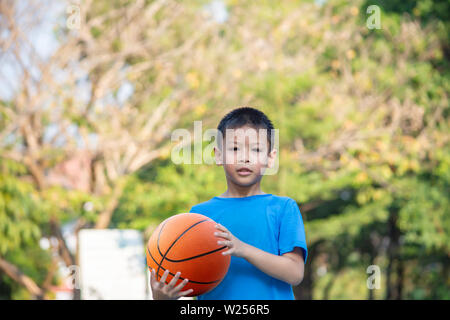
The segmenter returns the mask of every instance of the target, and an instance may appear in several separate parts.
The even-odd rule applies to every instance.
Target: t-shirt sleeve
[[[300,247],[303,251],[303,253],[305,264],[307,259],[307,249],[305,233],[303,221],[299,208],[297,204],[293,199],[289,199],[285,207],[284,212],[281,213],[280,218],[281,216],[279,235],[279,255],[292,251],[296,247]]]

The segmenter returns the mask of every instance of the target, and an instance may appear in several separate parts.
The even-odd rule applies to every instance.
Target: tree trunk
[[[369,250],[370,258],[370,265],[375,265],[375,262],[377,258],[380,254],[380,249],[382,249],[381,244],[382,246],[382,237],[375,231],[370,234],[370,252]],[[374,300],[375,298],[375,292],[373,288],[372,289],[368,287],[368,300]]]
[[[63,260],[67,267],[68,267],[75,264],[75,261],[73,256],[68,248],[64,238],[62,234],[60,226],[58,222],[55,217],[51,217],[50,220],[50,225],[52,234],[57,238],[58,242],[58,253],[59,255]]]
[[[404,273],[404,265],[402,260],[400,259],[398,259],[397,264],[397,277],[396,294],[396,298],[397,300],[401,300],[403,295],[403,291]]]
[[[398,259],[399,241],[400,232],[397,226],[397,214],[398,216],[397,208],[390,208],[390,216],[388,222],[388,233],[390,241],[387,251],[388,258],[388,262],[386,278],[386,299],[396,299],[398,295],[396,291],[396,287],[394,283],[392,275],[394,270],[395,261]]]
[[[369,288],[369,285],[368,287],[368,300],[374,300],[374,289]],[[373,250],[370,255],[370,265],[374,265],[375,260],[375,256],[376,257],[374,252],[375,250],[375,248],[373,248]]]
[[[0,269],[7,275],[15,281],[26,288],[32,295],[36,299],[45,299],[45,294],[44,290],[39,287],[31,278],[27,276],[19,270],[16,266],[1,258],[0,259]]]
[[[104,229],[108,227],[110,223],[113,213],[117,207],[119,203],[119,200],[122,194],[124,186],[124,183],[119,181],[115,186],[113,192],[113,193],[104,211],[99,214],[98,219],[95,226],[95,229]]]

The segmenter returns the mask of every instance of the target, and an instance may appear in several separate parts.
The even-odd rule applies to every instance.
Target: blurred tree
[[[23,165],[6,160],[0,159],[0,269],[9,277],[27,289],[33,297],[40,298],[44,298],[46,288],[39,287],[45,281],[41,274],[49,276],[46,286],[51,284],[53,274],[45,272],[49,264],[49,257],[43,255],[39,256],[37,265],[42,265],[38,268],[30,267],[34,276],[25,274],[14,265],[8,262],[15,255],[17,259],[24,258],[25,249],[33,246],[33,242],[37,242],[42,233],[40,229],[44,224],[46,217],[46,213],[39,204],[39,199],[31,184],[17,179],[17,177],[23,175],[26,170]],[[3,277],[0,272],[0,283]]]
[[[25,7],[13,1],[5,1],[0,4],[0,21],[3,32],[0,44],[2,58],[16,68],[16,78],[2,77],[2,82],[14,89],[0,106],[2,118],[1,135],[1,158],[24,165],[27,177],[21,178],[32,182],[39,197],[47,203],[48,225],[49,235],[57,237],[59,245],[58,251],[67,266],[76,264],[76,256],[69,251],[61,232],[61,223],[73,219],[79,219],[79,228],[86,227],[107,228],[118,203],[129,175],[171,150],[170,133],[184,117],[201,106],[216,93],[201,77],[221,79],[216,74],[217,70],[208,68],[225,61],[220,50],[213,54],[204,49],[206,44],[213,45],[220,38],[208,16],[200,15],[190,6],[176,1],[84,1],[82,10],[76,10],[80,23],[75,29],[57,28],[58,48],[47,57],[42,57],[31,39],[33,27],[37,29],[52,2],[47,2],[39,9],[35,3]],[[96,203],[90,213],[82,209],[85,202]],[[223,78],[222,85],[231,84],[230,80]]]
[[[193,120],[202,120],[203,130],[216,127],[221,117],[232,108],[242,105],[256,106],[266,113],[280,130],[280,168],[278,174],[263,178],[263,191],[292,197],[298,202],[304,219],[310,252],[304,282],[294,289],[297,298],[439,298],[449,298],[449,193],[448,50],[444,14],[436,5],[441,1],[416,1],[404,9],[412,15],[404,15],[399,1],[388,6],[381,2],[381,30],[369,30],[366,26],[366,1],[328,1],[225,1],[227,13],[225,20],[216,20],[206,8],[207,1],[102,1],[83,1],[79,29],[57,29],[59,47],[48,60],[40,60],[30,44],[22,38],[30,35],[15,20],[17,7],[12,0],[0,3],[0,25],[10,37],[0,37],[1,54],[13,60],[20,70],[20,87],[0,104],[0,161],[22,169],[5,173],[12,185],[27,185],[27,191],[13,192],[15,198],[4,215],[10,223],[0,224],[0,239],[10,239],[6,227],[18,221],[19,212],[25,212],[15,237],[23,247],[8,246],[4,261],[27,269],[27,275],[45,292],[47,258],[35,258],[30,269],[20,257],[26,250],[40,250],[28,243],[41,235],[58,239],[56,250],[67,265],[75,263],[75,257],[69,252],[60,231],[60,223],[78,218],[79,227],[104,227],[134,228],[144,231],[147,237],[160,221],[224,191],[226,186],[221,167],[205,165],[175,165],[170,158],[170,134],[175,127],[192,129]],[[380,291],[368,290],[366,268],[373,264],[381,266],[383,283]],[[86,169],[89,174],[75,174],[76,181],[87,180],[87,188],[74,186],[69,172]],[[30,198],[34,200],[42,215],[27,214]],[[11,199],[11,191],[0,184],[3,199]],[[93,210],[84,210],[87,202],[93,203]]]

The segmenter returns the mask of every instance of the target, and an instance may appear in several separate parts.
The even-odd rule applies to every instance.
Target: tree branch
[[[14,265],[0,257],[0,269],[8,276],[15,281],[21,285],[26,288],[27,291],[31,293],[32,296],[36,299],[45,299],[45,294],[44,290],[37,285],[33,280],[22,272]]]

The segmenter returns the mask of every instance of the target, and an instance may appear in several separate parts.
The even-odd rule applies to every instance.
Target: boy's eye
[[[262,151],[259,149],[261,148],[256,148],[254,149],[253,150],[253,151],[258,152]],[[230,150],[237,151],[238,149],[238,147],[234,147]]]

